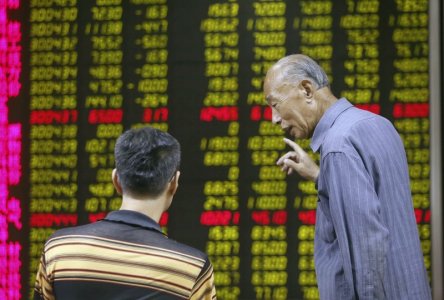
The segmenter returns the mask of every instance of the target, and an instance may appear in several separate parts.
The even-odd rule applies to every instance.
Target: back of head
[[[167,184],[175,174],[180,165],[180,146],[178,142],[174,137],[167,133],[150,127],[144,127],[142,128],[129,130],[122,134],[118,139],[115,146],[115,158],[117,175],[124,194],[144,196],[148,195],[154,197],[159,196],[164,190]]]
[[[279,70],[280,76],[280,80],[293,84],[297,84],[303,80],[308,79],[314,84],[316,89],[320,89],[324,87],[329,87],[329,83],[328,78],[325,72],[314,60],[307,56],[302,54],[294,54],[285,57],[281,59],[274,65],[272,69]]]

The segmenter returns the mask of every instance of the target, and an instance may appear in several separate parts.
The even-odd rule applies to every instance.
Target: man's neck
[[[134,198],[127,195],[123,195],[122,200],[122,204],[119,210],[129,210],[138,212],[144,214],[152,219],[158,223],[162,214],[164,211],[165,203],[164,199],[160,198],[150,199],[152,198]]]
[[[316,92],[318,99],[321,99],[323,113],[325,113],[326,110],[338,100],[332,93],[330,89],[328,87],[324,87],[316,91]]]

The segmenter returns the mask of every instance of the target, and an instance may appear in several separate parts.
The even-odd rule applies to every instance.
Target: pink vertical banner
[[[21,26],[20,22],[8,19],[8,12],[19,8],[20,0],[0,0],[0,267],[0,299],[7,299],[12,300],[21,299],[21,278],[20,271],[22,264],[20,258],[22,246],[19,241],[11,240],[10,231],[18,231],[22,230],[21,215],[21,201],[10,193],[10,187],[20,184],[22,172],[21,160],[22,146],[22,128],[20,123],[9,123],[8,102],[12,100],[19,95],[21,89],[20,76],[22,68],[21,55]]]

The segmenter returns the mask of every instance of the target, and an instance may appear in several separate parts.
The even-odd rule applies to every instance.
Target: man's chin
[[[298,132],[292,128],[292,129],[286,132],[286,136],[293,140],[300,139],[306,139],[307,137],[307,135],[302,132]]]
[[[288,137],[293,137],[294,133],[293,132],[292,133],[293,129],[292,127],[288,127],[284,129],[283,128],[284,135]]]
[[[296,132],[298,131],[294,129],[296,128],[290,127],[286,132],[287,135],[292,138],[295,139],[299,138],[299,132]]]
[[[298,139],[300,138],[298,134],[293,132],[293,130],[290,130],[285,132],[285,136],[289,138],[290,139],[295,140],[293,139]]]

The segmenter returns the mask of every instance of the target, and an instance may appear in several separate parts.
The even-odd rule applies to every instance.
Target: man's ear
[[[299,87],[301,91],[307,100],[311,102],[313,95],[315,91],[314,87],[311,81],[305,79],[300,82]]]
[[[113,169],[112,174],[112,181],[116,191],[119,195],[122,195],[122,188],[117,174],[117,170],[115,169]]]
[[[169,184],[169,188],[168,189],[170,194],[173,195],[175,194],[178,188],[179,184],[180,171],[176,171],[176,172],[173,178]]]

